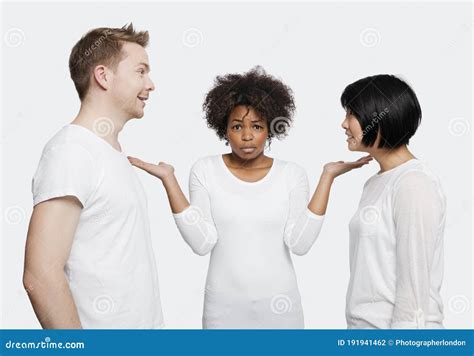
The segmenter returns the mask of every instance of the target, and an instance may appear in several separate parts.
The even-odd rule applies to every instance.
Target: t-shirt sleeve
[[[80,145],[67,143],[54,146],[46,149],[43,153],[36,172],[33,178],[32,182],[33,204],[36,205],[50,199],[66,196],[75,196],[81,203],[83,207],[87,207],[87,202],[94,190],[96,185],[96,172],[91,154],[84,148]]]

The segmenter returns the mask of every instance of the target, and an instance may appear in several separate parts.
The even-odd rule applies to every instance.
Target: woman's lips
[[[252,153],[257,149],[254,147],[245,147],[240,149],[245,153]]]

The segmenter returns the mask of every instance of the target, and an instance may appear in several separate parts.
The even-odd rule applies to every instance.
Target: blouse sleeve
[[[324,220],[324,215],[319,215],[315,214],[308,209],[309,191],[309,187],[307,175],[303,168],[295,165],[293,177],[294,184],[289,195],[289,213],[284,232],[284,242],[292,252],[298,255],[304,255],[309,251],[319,234]]]
[[[177,227],[185,241],[196,254],[203,256],[210,252],[218,241],[217,231],[211,213],[210,198],[205,185],[205,171],[202,166],[202,162],[197,161],[190,173],[189,184],[190,206],[181,212],[173,215]]]
[[[395,303],[391,323],[391,328],[426,328],[425,319],[429,310],[430,290],[430,270],[437,241],[438,231],[441,224],[444,204],[435,182],[425,173],[421,171],[410,171],[402,176],[394,187],[393,200],[393,214],[395,227],[396,245],[396,288]]]

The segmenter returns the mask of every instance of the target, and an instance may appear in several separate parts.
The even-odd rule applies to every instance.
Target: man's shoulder
[[[97,154],[97,149],[96,149],[93,141],[79,129],[71,125],[64,126],[51,137],[44,147],[43,153],[53,150],[62,149],[73,149],[83,151],[88,153],[94,158]]]

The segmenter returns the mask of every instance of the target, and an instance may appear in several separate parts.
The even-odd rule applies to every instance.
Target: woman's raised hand
[[[357,168],[359,168],[367,164],[374,159],[369,155],[361,158],[355,161],[351,162],[346,162],[342,161],[332,162],[325,164],[324,167],[323,173],[329,175],[334,178],[351,170]]]
[[[159,164],[154,164],[146,162],[134,157],[128,156],[127,158],[132,165],[141,169],[158,178],[162,180],[173,175],[174,173],[174,167],[164,162],[159,162]]]

